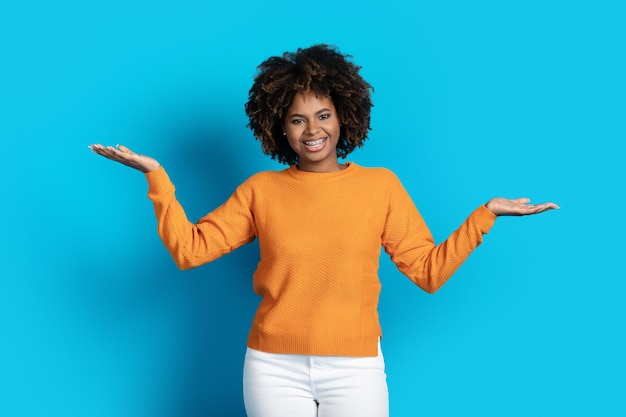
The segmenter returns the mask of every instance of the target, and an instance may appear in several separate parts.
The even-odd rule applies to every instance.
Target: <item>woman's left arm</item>
[[[408,276],[412,281],[426,291],[432,293],[438,290],[450,277],[466,259],[482,242],[484,234],[488,233],[498,216],[521,216],[535,214],[559,208],[555,203],[529,204],[529,199],[525,198],[511,199],[495,198],[479,207],[443,242],[436,244],[426,224],[406,191],[399,182],[393,181],[388,184],[392,195],[383,236],[383,246],[401,272]]]

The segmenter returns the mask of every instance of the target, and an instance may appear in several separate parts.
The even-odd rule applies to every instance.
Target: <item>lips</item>
[[[312,141],[307,141],[303,142],[304,146],[310,151],[315,151],[321,149],[328,139],[326,138],[316,140]]]

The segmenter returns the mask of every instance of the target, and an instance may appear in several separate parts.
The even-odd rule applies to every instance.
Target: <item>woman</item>
[[[149,197],[154,203],[160,237],[181,270],[202,265],[258,238],[261,257],[253,278],[254,289],[262,298],[250,331],[244,367],[244,401],[249,417],[311,416],[334,417],[351,415],[378,417],[388,416],[387,384],[380,344],[381,332],[377,310],[380,287],[377,271],[381,244],[402,272],[428,293],[438,290],[478,245],[500,215],[532,215],[559,207],[552,203],[530,205],[527,199],[496,198],[477,208],[447,240],[436,246],[426,224],[396,176],[389,170],[338,162],[366,140],[370,121],[371,87],[359,74],[360,67],[351,62],[350,57],[327,45],[318,45],[267,59],[259,67],[245,109],[255,136],[262,144],[263,152],[289,167],[285,170],[256,173],[237,188],[231,197],[221,206],[195,223],[190,223],[175,196],[174,186],[156,159],[135,153],[123,146],[90,145],[94,152],[145,173],[149,186]]]

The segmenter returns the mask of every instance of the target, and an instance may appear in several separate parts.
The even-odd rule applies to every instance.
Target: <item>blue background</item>
[[[282,168],[262,154],[246,125],[243,108],[256,66],[266,57],[320,42],[336,44],[363,67],[362,74],[375,88],[371,139],[348,159],[365,166],[385,166],[397,172],[440,242],[476,207],[494,196],[529,196],[535,201],[555,200],[564,209],[533,217],[499,219],[484,243],[440,292],[427,296],[400,274],[386,256],[381,259],[383,347],[386,356],[392,416],[626,416],[624,231],[626,108],[625,5],[618,1],[392,1],[332,2],[69,1],[5,0],[0,7],[0,153],[2,241],[0,291],[0,416],[244,416],[240,380],[246,336],[258,299],[251,290],[251,276],[258,258],[256,242],[196,271],[178,271],[159,241],[143,175],[93,155],[86,147],[90,143],[122,144],[155,157],[168,169],[190,218],[197,219],[221,203],[247,177],[258,170]]]

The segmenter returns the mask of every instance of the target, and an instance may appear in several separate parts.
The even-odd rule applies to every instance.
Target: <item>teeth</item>
[[[304,142],[306,146],[316,146],[321,145],[324,141],[326,139],[318,139],[320,140]]]

